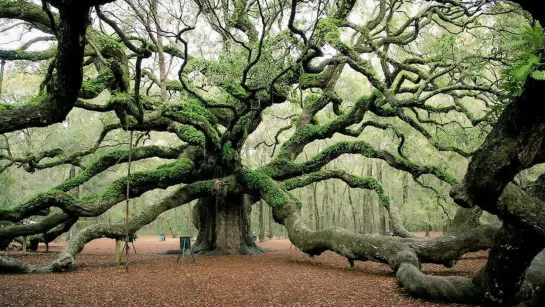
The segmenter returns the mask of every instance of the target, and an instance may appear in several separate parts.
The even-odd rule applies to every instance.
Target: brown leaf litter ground
[[[0,306],[224,306],[460,306],[434,303],[407,297],[399,286],[393,273],[387,265],[368,262],[356,262],[356,268],[350,269],[346,259],[328,251],[313,260],[292,246],[288,240],[273,240],[258,244],[271,252],[256,256],[200,256],[194,264],[186,257],[185,264],[175,263],[177,255],[159,255],[159,251],[178,248],[178,239],[169,238],[164,242],[158,242],[157,237],[145,236],[135,240],[136,254],[131,250],[129,257],[129,273],[125,272],[124,266],[115,265],[115,240],[101,239],[89,243],[77,258],[74,270],[66,273],[17,275],[11,274],[0,274]],[[424,265],[424,271],[430,274],[472,276],[486,261],[486,252],[480,252],[467,255],[452,268],[448,269],[438,265]],[[55,258],[63,247],[63,243],[53,244],[49,253],[44,253],[42,245],[37,253],[1,252],[32,263],[46,262]]]

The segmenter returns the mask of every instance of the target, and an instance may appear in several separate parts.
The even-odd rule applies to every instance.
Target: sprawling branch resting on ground
[[[106,237],[115,238],[124,235],[124,224],[120,223],[119,224],[109,225],[98,224],[90,226],[82,230],[73,238],[68,243],[57,259],[51,263],[35,265],[31,264],[27,264],[15,259],[4,256],[0,256],[0,267],[1,271],[24,273],[54,272],[65,271],[71,269],[75,261],[75,257],[84,247],[89,242],[97,238]],[[169,196],[165,198],[160,202],[152,206],[146,211],[134,217],[130,220],[128,225],[129,233],[133,233],[137,231],[142,227],[152,222],[162,213],[168,210],[178,207],[195,199],[201,197],[208,195],[217,188],[214,180],[206,181],[193,183],[180,188]],[[226,178],[221,178],[222,182],[228,182],[231,187],[237,187],[234,177],[228,177]],[[234,192],[236,191],[223,190],[221,192]]]
[[[333,251],[347,258],[351,264],[355,260],[365,261],[369,260],[386,263],[394,270],[402,281],[420,279],[414,287],[423,286],[422,283],[430,283],[427,277],[423,277],[419,270],[421,262],[436,263],[450,266],[465,253],[485,249],[490,246],[493,235],[497,230],[494,226],[460,227],[453,233],[447,234],[439,238],[402,238],[396,237],[356,234],[338,227],[314,231],[310,230],[303,222],[299,214],[299,204],[282,187],[269,177],[259,172],[249,171],[240,175],[250,189],[249,193],[259,195],[272,207],[275,220],[286,227],[290,241],[306,253],[312,255],[318,255],[327,250]],[[465,292],[456,298],[448,290],[455,288],[452,283],[470,284],[472,282],[459,278],[450,278],[446,289],[442,289],[444,285],[438,284],[426,288],[428,294],[439,291],[433,298],[442,300],[449,299],[462,300],[462,295],[468,295]],[[473,301],[475,297],[469,297],[469,301]],[[410,288],[412,283],[408,282]]]
[[[318,255],[327,250],[333,251],[347,258],[352,265],[354,260],[370,260],[389,264],[402,284],[411,295],[445,301],[464,303],[477,303],[485,301],[492,304],[512,303],[511,299],[516,295],[523,282],[526,269],[535,256],[545,245],[543,240],[536,241],[529,232],[522,232],[505,224],[499,233],[495,226],[478,225],[478,215],[468,220],[469,224],[456,225],[450,233],[438,238],[405,238],[356,234],[338,227],[314,231],[306,227],[299,214],[299,204],[279,185],[262,173],[248,171],[241,176],[253,193],[258,193],[272,207],[275,220],[286,226],[290,240],[304,252],[310,255]],[[490,248],[493,239],[494,241],[489,262],[473,280],[461,277],[445,277],[427,276],[419,270],[421,263],[437,263],[450,266],[465,253]],[[541,281],[527,280],[527,287],[540,289]],[[517,296],[518,301],[530,299],[528,291]],[[297,180],[285,182],[284,187],[297,186]],[[534,265],[542,269],[542,262],[536,261]],[[458,214],[465,215],[468,209],[461,209]],[[511,278],[505,278],[504,274],[513,274]]]

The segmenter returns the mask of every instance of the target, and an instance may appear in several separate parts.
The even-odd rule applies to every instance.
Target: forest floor
[[[313,260],[292,246],[288,240],[273,240],[258,244],[271,252],[256,256],[200,256],[194,264],[186,255],[184,264],[176,263],[177,255],[160,255],[160,251],[178,248],[178,239],[171,238],[159,243],[156,236],[143,236],[135,241],[136,253],[131,249],[129,256],[129,273],[124,272],[126,267],[115,265],[115,240],[101,239],[90,242],[77,258],[74,271],[66,273],[17,275],[0,273],[0,306],[250,306],[460,306],[434,303],[407,297],[399,286],[393,273],[387,265],[368,262],[356,262],[356,268],[350,269],[346,259],[328,251]],[[452,268],[448,269],[438,265],[424,265],[424,272],[439,275],[471,276],[486,262],[486,252],[480,252],[467,255]],[[41,244],[38,252],[1,252],[32,263],[46,262],[54,259],[62,249],[63,243],[51,243],[50,253],[45,253]]]

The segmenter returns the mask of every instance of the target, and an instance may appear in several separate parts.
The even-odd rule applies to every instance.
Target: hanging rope
[[[125,253],[125,269],[128,273],[128,266],[129,244],[129,215],[130,193],[130,185],[131,167],[131,163],[133,144],[133,132],[131,129],[130,134],[130,140],[128,156],[128,169],[127,173],[126,196],[125,220],[125,227],[125,243],[124,247]]]

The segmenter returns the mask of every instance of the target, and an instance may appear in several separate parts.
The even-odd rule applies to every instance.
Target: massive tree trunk
[[[243,194],[237,194],[224,197],[218,195],[200,199],[194,209],[194,219],[195,225],[199,232],[194,248],[194,252],[209,254],[257,254],[262,252],[255,244],[251,236],[250,229],[250,220],[251,204],[245,201]]]
[[[496,235],[494,244],[491,248],[488,261],[484,268],[474,277],[473,282],[484,296],[483,301],[488,305],[515,305],[516,296],[522,285],[527,270],[535,256],[542,250],[545,245],[542,239],[526,231],[518,229],[508,224],[506,222]]]

